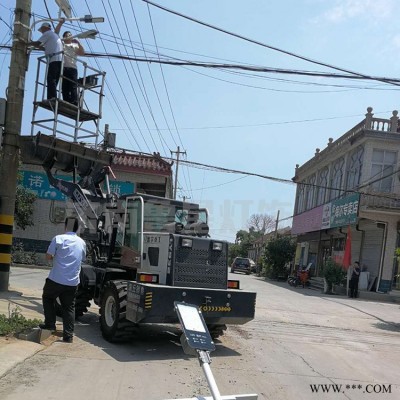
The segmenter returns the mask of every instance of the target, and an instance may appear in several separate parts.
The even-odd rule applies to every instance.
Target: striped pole
[[[16,0],[15,14],[13,32],[13,38],[9,74],[9,80],[7,90],[7,103],[2,148],[0,155],[0,256],[0,292],[4,291],[8,291],[9,281],[9,275],[11,260],[11,251],[15,204],[15,199],[17,179],[17,173],[19,162],[19,138],[21,131],[25,77],[28,64],[27,44],[29,40],[30,32],[31,0]]]
[[[11,258],[12,236],[13,231],[14,215],[6,215],[2,214],[4,215],[0,215],[0,274],[8,275],[10,270]],[[0,291],[4,291],[8,290],[8,279],[2,279],[0,282]]]

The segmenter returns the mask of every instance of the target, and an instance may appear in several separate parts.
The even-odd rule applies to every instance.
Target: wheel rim
[[[116,311],[117,305],[114,297],[111,297],[111,296],[107,298],[104,309],[104,315],[107,326],[112,327],[114,324],[116,320]]]

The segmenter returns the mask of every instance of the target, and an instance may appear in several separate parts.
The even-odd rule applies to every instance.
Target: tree
[[[241,257],[248,258],[248,251],[252,245],[254,240],[254,235],[250,232],[243,230],[237,231],[236,237],[235,244],[231,244],[229,247],[229,263],[231,263],[235,257]]]
[[[324,278],[326,283],[324,292],[328,294],[332,294],[333,292],[334,285],[339,285],[344,281],[346,277],[346,273],[342,267],[342,266],[334,262],[333,260],[329,259],[326,263],[323,270],[322,274]]]
[[[17,185],[16,191],[15,212],[15,220],[16,224],[20,229],[25,230],[27,226],[32,226],[34,225],[33,221],[34,203],[36,199],[36,195],[22,186],[23,185]]]
[[[272,239],[268,241],[265,247],[264,258],[266,269],[267,276],[270,278],[276,279],[280,277],[286,277],[287,273],[286,266],[287,263],[292,260],[295,254],[296,246],[295,242],[291,237],[278,235],[277,237]]]
[[[251,215],[247,223],[247,225],[250,231],[252,230],[263,235],[264,234],[270,232],[274,229],[276,221],[273,217],[267,214],[256,213]]]
[[[15,223],[20,229],[25,230],[29,226],[34,226],[33,220],[34,204],[37,196],[32,192],[23,187],[20,183],[22,176],[20,170],[18,174],[18,179],[19,183],[17,184],[16,191],[15,208],[14,215]],[[21,159],[19,163],[21,167]]]

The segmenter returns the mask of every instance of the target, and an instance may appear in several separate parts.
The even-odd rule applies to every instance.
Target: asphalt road
[[[230,328],[217,344],[217,349],[212,354],[211,368],[221,394],[258,393],[260,399],[394,399],[400,399],[400,387],[398,380],[400,373],[400,308],[398,304],[380,303],[336,296],[326,296],[310,289],[294,288],[285,283],[268,282],[253,275],[233,274],[233,278],[240,279],[242,289],[257,291],[256,319],[245,325]],[[197,359],[184,355],[179,342],[179,329],[174,326],[152,326],[142,330],[140,337],[132,343],[118,345],[108,343],[101,337],[96,306],[76,324],[76,339],[73,344],[56,342],[18,366],[0,381],[0,399],[5,400],[37,400],[58,399],[113,400],[132,399],[139,400],[188,398],[199,395],[210,396],[207,384]],[[40,291],[48,271],[35,270],[31,272],[20,269],[11,275],[11,283]]]

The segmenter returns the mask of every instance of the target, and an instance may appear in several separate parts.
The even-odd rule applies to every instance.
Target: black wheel
[[[133,338],[137,332],[137,324],[131,322],[126,319],[127,291],[127,281],[111,281],[106,283],[100,301],[100,326],[103,337],[108,341],[113,342],[119,342],[126,341]]]
[[[211,325],[207,325],[209,331],[212,338],[212,339],[216,339],[221,336],[224,335],[225,331],[227,328],[228,327],[224,324],[209,324]]]

